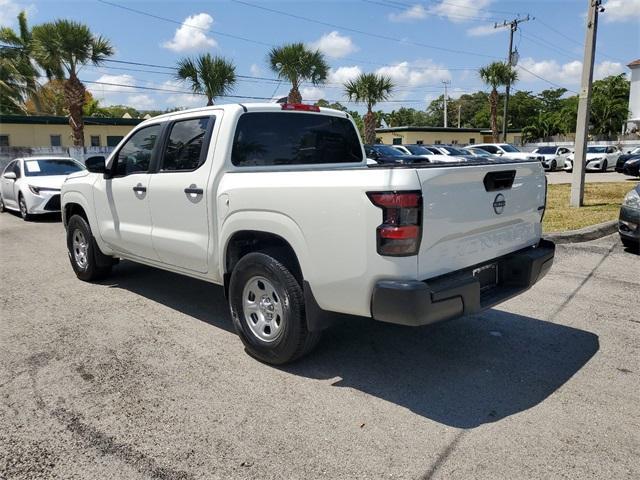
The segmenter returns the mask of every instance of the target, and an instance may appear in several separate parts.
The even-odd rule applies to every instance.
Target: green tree
[[[89,64],[98,66],[107,58],[113,54],[113,49],[108,40],[101,36],[95,36],[86,25],[77,22],[66,20],[57,20],[33,27],[34,55],[38,62],[45,70],[48,77],[63,80],[65,101],[69,115],[69,121],[73,134],[73,141],[75,146],[84,146],[84,127],[82,110],[84,106],[86,89],[83,83],[78,79],[78,71],[84,66]]]
[[[624,74],[614,76],[610,76],[593,83],[593,91],[591,103],[590,120],[593,134],[604,136],[611,138],[621,132],[623,124],[628,120],[628,110],[630,87],[630,83]]]
[[[213,105],[216,97],[227,95],[232,91],[236,82],[235,65],[231,62],[221,57],[214,57],[207,53],[193,58],[184,58],[178,61],[178,66],[176,78],[182,81],[189,81],[193,92],[197,94],[204,94],[207,98],[207,106]]]
[[[378,123],[377,115],[373,112],[373,107],[378,103],[388,99],[392,92],[394,85],[389,77],[384,76],[371,73],[372,74],[360,74],[356,79],[348,81],[344,84],[345,92],[349,99],[353,101],[366,103],[367,108],[367,112],[364,117],[365,143],[370,144],[375,143],[376,138],[375,133],[375,129]]]
[[[343,105],[339,102],[334,102],[332,103],[324,99],[319,99],[314,105],[321,107],[334,109],[346,112],[348,109]]]
[[[302,98],[299,89],[302,82],[306,81],[310,82],[314,85],[318,85],[325,82],[329,71],[329,67],[322,53],[318,50],[313,51],[306,48],[303,43],[291,43],[279,47],[275,47],[271,49],[268,56],[268,60],[271,70],[277,74],[278,78],[288,80],[291,84],[291,89],[287,98],[287,103],[302,103]]]
[[[1,55],[0,66],[0,111],[4,113],[24,113],[26,109],[24,103],[27,96],[35,93],[38,87],[37,78],[39,72],[32,62],[33,54],[33,47],[32,32],[28,26],[26,14],[23,10],[18,16],[18,32],[6,26],[0,28],[0,42],[4,44],[0,51]]]
[[[494,142],[499,142],[498,119],[497,111],[498,107],[498,88],[510,84],[514,84],[518,77],[516,71],[509,65],[503,62],[494,62],[479,69],[479,76],[485,84],[491,87],[491,92],[489,96],[491,127]]]

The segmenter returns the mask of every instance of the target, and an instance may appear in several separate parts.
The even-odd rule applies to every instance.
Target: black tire
[[[4,201],[1,195],[0,196],[0,213],[2,213],[6,211],[6,207],[5,206]]]
[[[19,209],[21,216],[22,217],[24,221],[30,221],[32,217],[28,212],[26,202],[22,193],[19,193],[18,204],[19,202]]]
[[[93,281],[101,279],[107,276],[111,271],[113,259],[103,254],[99,249],[92,235],[90,227],[86,220],[81,215],[73,215],[69,220],[67,226],[67,244],[70,262],[76,275],[80,280],[87,281]],[[83,238],[86,244],[86,249],[80,249],[73,239],[77,242]],[[80,250],[84,250],[84,254],[80,255]],[[79,260],[84,257],[84,261]]]
[[[604,160],[601,166],[601,171],[602,173],[606,173],[607,171],[608,164],[607,160]]]
[[[263,253],[250,253],[241,258],[233,270],[229,286],[229,303],[234,326],[248,354],[259,360],[269,364],[280,365],[294,361],[311,351],[320,339],[320,332],[310,332],[307,328],[303,290],[294,275],[278,260]],[[254,313],[245,314],[244,306],[251,296],[251,290],[245,300],[246,290],[255,282],[260,283],[260,279],[265,279],[270,288],[266,291],[268,296],[269,290],[273,289],[275,299],[282,314],[282,319],[279,315],[263,324],[267,328],[269,322],[276,322],[279,317],[280,322],[275,330],[279,330],[277,337],[270,341],[266,341],[254,333],[257,327],[257,317],[253,327],[249,324]],[[254,294],[255,304],[262,304],[257,299]]]
[[[626,238],[621,236],[621,241],[623,245],[623,246],[632,251],[636,252],[640,250],[640,242],[632,239]]]
[[[550,171],[555,172],[557,168],[557,163],[555,159],[553,160],[552,161],[550,167]]]

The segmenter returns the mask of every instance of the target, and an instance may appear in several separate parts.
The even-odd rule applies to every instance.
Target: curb
[[[618,219],[586,227],[581,229],[562,232],[553,232],[543,235],[543,238],[553,241],[557,244],[574,243],[584,242],[597,239],[617,232],[618,226]]]

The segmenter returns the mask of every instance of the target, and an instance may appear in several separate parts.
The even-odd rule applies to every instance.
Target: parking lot
[[[246,355],[232,329],[221,287],[122,261],[111,278],[97,285],[77,281],[67,259],[63,227],[56,218],[27,223],[11,213],[0,216],[1,313],[0,358],[0,478],[157,478],[161,479],[436,478],[638,478],[640,474],[640,258],[622,248],[616,234],[590,243],[559,245],[555,265],[545,279],[527,293],[481,315],[423,329],[410,329],[347,316],[326,334],[317,351],[298,363],[281,369],[261,364]]]
[[[585,182],[596,182],[600,183],[605,182],[628,182],[634,186],[638,179],[635,177],[628,176],[617,172],[597,172],[595,173],[586,173],[585,178]],[[549,184],[567,184],[572,182],[572,173],[561,171],[557,171],[555,172],[547,172],[546,174]]]

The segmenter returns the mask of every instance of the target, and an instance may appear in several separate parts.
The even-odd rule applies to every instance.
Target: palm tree
[[[372,109],[376,104],[389,98],[394,86],[390,78],[385,76],[370,73],[368,74],[361,74],[354,80],[350,80],[344,84],[346,94],[350,100],[358,102],[365,102],[367,105],[367,112],[364,117],[365,135],[365,143],[370,144],[376,143],[375,130],[377,123],[377,116]]]
[[[178,65],[177,79],[183,81],[190,81],[192,91],[197,94],[204,94],[207,98],[207,105],[210,106],[214,104],[213,100],[217,97],[229,94],[233,89],[236,82],[235,65],[231,62],[221,57],[213,57],[208,53],[192,58],[186,58],[179,60]]]
[[[314,85],[323,84],[328,75],[329,67],[322,53],[318,50],[313,51],[306,48],[303,43],[294,43],[272,48],[269,53],[269,64],[271,69],[277,74],[279,78],[288,80],[292,86],[287,98],[287,103],[302,103],[302,98],[299,90],[300,84],[304,81],[309,81]]]
[[[56,78],[64,81],[64,92],[65,100],[69,114],[69,123],[72,129],[74,146],[84,146],[84,126],[82,112],[85,101],[85,87],[78,77],[78,71],[84,66],[90,64],[96,66],[100,65],[105,59],[113,54],[113,49],[109,41],[101,36],[95,36],[86,25],[77,22],[66,20],[58,20],[33,27],[34,54],[38,62],[45,70],[49,78]]]
[[[33,50],[32,33],[27,24],[26,12],[22,11],[17,15],[19,27],[17,32],[8,27],[0,27],[0,40],[4,45],[2,49],[2,65],[0,69],[0,104],[3,112],[25,111],[24,103],[25,97],[36,92],[38,86],[37,81],[38,71],[32,62]]]
[[[499,135],[497,119],[498,98],[498,93],[497,89],[502,86],[511,85],[517,80],[517,73],[509,64],[502,62],[494,62],[484,67],[480,68],[479,75],[483,82],[492,88],[492,90],[489,96],[491,126],[493,137],[493,141],[497,143],[499,140]]]

